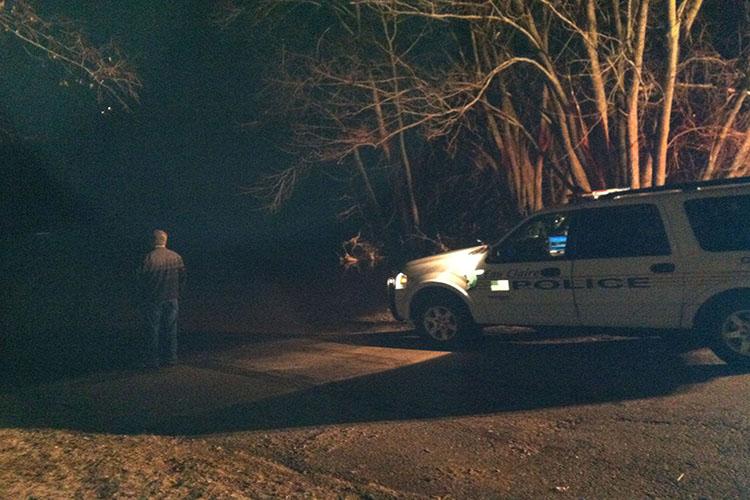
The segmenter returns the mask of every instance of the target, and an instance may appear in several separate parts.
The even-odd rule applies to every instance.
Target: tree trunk
[[[543,186],[543,174],[545,157],[551,148],[552,136],[544,113],[540,113],[539,122],[539,132],[537,142],[539,149],[537,153],[537,158],[535,166],[535,187],[534,210],[539,210],[544,207]],[[542,93],[542,110],[547,109],[549,100],[549,89],[545,86]]]
[[[521,12],[528,25],[528,30],[540,48],[539,53],[543,65],[547,71],[546,77],[551,90],[554,112],[550,114],[556,117],[558,123],[557,132],[559,133],[570,164],[570,169],[575,185],[585,192],[591,192],[591,187],[588,177],[579,157],[578,148],[578,138],[576,132],[576,118],[571,116],[570,109],[570,102],[559,77],[553,61],[549,56],[547,48],[547,41],[548,33],[544,31],[544,36],[540,33],[530,8],[521,0],[515,0],[516,8]]]
[[[382,21],[385,35],[387,41],[390,61],[391,75],[393,79],[393,105],[395,109],[398,129],[399,129],[398,136],[400,153],[403,171],[403,175],[406,185],[406,197],[407,207],[409,211],[411,226],[407,229],[411,232],[418,232],[421,224],[419,210],[417,205],[413,177],[412,167],[407,147],[404,128],[403,111],[401,107],[399,77],[393,36],[390,32],[386,18],[382,17]]]
[[[747,175],[748,173],[748,168],[747,164],[750,159],[748,156],[750,152],[750,127],[745,133],[745,136],[738,152],[735,156],[733,161],[727,173],[726,177],[733,177]]]
[[[627,72],[626,60],[623,56],[627,47],[632,41],[627,39],[620,9],[620,0],[612,0],[612,11],[617,38],[621,41],[620,46],[620,53],[615,66],[616,76],[616,111],[613,115],[616,123],[617,137],[617,156],[618,166],[617,171],[610,174],[609,179],[612,185],[619,187],[629,185],[628,163],[627,120],[627,97],[625,80]],[[628,17],[626,22],[629,24],[633,21]]]
[[[598,53],[598,32],[596,16],[595,0],[587,0],[587,11],[588,29],[585,42],[591,66],[591,77],[593,85],[597,111],[598,115],[598,119],[601,123],[604,141],[608,152],[610,148],[610,138],[607,100]]]
[[[389,141],[384,139],[388,137],[388,133],[383,112],[381,99],[379,93],[379,91],[371,74],[370,79],[372,87],[372,96],[378,127],[379,138],[387,160],[391,161],[391,150]]]
[[[667,153],[670,130],[670,124],[673,103],[679,53],[680,26],[677,14],[676,0],[666,0],[668,12],[667,57],[667,65],[665,78],[663,84],[663,100],[657,141],[656,160],[654,176],[654,183],[658,186],[664,185],[666,180]]]
[[[628,147],[630,187],[635,189],[640,187],[640,150],[638,104],[642,74],[649,6],[649,0],[642,0],[637,23],[636,45],[634,51],[633,76],[628,96],[627,125],[629,149]]]
[[[553,104],[557,117],[558,125],[563,144],[570,166],[570,171],[575,185],[584,192],[590,192],[591,188],[587,175],[577,155],[576,149],[571,139],[568,127],[566,116],[562,106],[558,100],[553,98]]]
[[[377,225],[382,227],[382,210],[378,201],[368,174],[366,170],[359,151],[359,147],[354,150],[354,157],[358,172],[362,180],[368,209],[373,211],[374,219],[377,219]]]
[[[652,186],[653,182],[653,157],[649,152],[646,159],[646,163],[641,171],[641,177],[640,182],[641,186],[647,187]]]
[[[683,22],[683,32],[685,36],[689,36],[694,22],[702,6],[703,0],[694,0],[693,3],[687,11],[685,18]],[[683,0],[687,2],[689,0]]]
[[[520,214],[525,215],[527,211],[526,208],[526,187],[525,174],[522,162],[522,153],[520,150],[520,146],[513,133],[508,119],[503,119],[500,135],[503,146],[502,152],[505,158],[512,177],[513,183],[514,193],[516,197],[516,204]],[[506,93],[502,98],[502,105],[503,111],[508,117],[512,116],[511,105]]]
[[[712,149],[710,153],[706,168],[702,176],[703,181],[714,178],[717,161],[726,141],[729,131],[733,125],[740,110],[747,96],[747,92],[744,88],[737,97],[734,105],[713,145]]]

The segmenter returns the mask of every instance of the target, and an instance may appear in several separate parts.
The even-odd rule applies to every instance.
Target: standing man
[[[161,362],[169,367],[177,362],[177,325],[180,290],[185,287],[186,271],[181,255],[166,248],[168,234],[162,230],[153,230],[153,250],[146,254],[138,271],[138,275],[146,325],[145,346],[145,365],[149,368],[158,368]]]

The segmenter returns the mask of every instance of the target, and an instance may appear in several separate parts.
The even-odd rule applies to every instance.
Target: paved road
[[[492,332],[484,341],[457,351],[430,350],[408,331],[380,329],[297,336],[232,336],[194,340],[183,365],[155,372],[120,370],[4,390],[0,397],[0,423],[3,429],[50,429],[90,436],[149,436],[186,442],[193,440],[230,454],[247,453],[304,475],[310,474],[360,486],[375,496],[538,497],[750,497],[750,374],[733,372],[706,351],[677,355],[659,340],[597,336],[542,336],[530,331]]]

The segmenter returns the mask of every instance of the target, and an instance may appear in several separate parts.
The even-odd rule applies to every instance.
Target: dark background
[[[110,102],[99,102],[88,86],[75,84],[79,77],[9,36],[0,37],[0,275],[4,290],[0,297],[0,364],[17,380],[117,367],[138,359],[140,337],[139,299],[134,292],[135,269],[149,248],[152,229],[161,228],[170,234],[169,246],[183,255],[190,275],[181,313],[183,350],[199,339],[215,339],[232,332],[300,331],[312,323],[354,316],[361,308],[384,303],[383,278],[342,272],[338,262],[341,242],[357,232],[353,227],[337,223],[331,200],[337,195],[328,178],[311,176],[284,210],[270,215],[245,190],[262,174],[287,165],[282,146],[286,131],[261,115],[263,76],[284,37],[258,37],[250,22],[223,30],[212,21],[217,5],[203,0],[100,0],[47,0],[35,4],[46,20],[61,16],[73,20],[97,47],[115,40],[143,80],[140,100],[129,113]]]
[[[282,262],[288,256],[335,265],[338,244],[355,230],[336,223],[330,198],[315,195],[333,188],[322,179],[307,179],[302,192],[279,214],[264,213],[253,198],[243,192],[262,173],[283,166],[287,160],[280,147],[284,131],[263,122],[258,94],[262,87],[264,69],[283,39],[256,38],[250,21],[225,30],[215,24],[216,4],[198,0],[146,1],[73,1],[51,0],[39,5],[42,16],[62,15],[75,21],[97,46],[115,40],[144,81],[140,101],[129,114],[113,105],[111,113],[84,85],[61,85],[61,81],[76,82],[57,65],[6,36],[0,44],[4,60],[0,77],[0,122],[13,138],[0,141],[4,175],[2,183],[2,231],[4,236],[74,228],[94,233],[94,238],[130,240],[145,248],[151,229],[159,227],[171,233],[170,245],[195,265],[220,264],[221,257]]]

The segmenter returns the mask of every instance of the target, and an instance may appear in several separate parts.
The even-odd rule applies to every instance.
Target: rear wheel
[[[456,300],[448,300],[441,298],[425,304],[419,308],[415,318],[415,323],[417,331],[420,335],[437,344],[450,344],[464,341],[476,336],[478,329],[465,305]]]
[[[750,300],[742,299],[718,307],[712,321],[708,324],[712,350],[723,360],[730,364],[746,367],[750,367]]]

